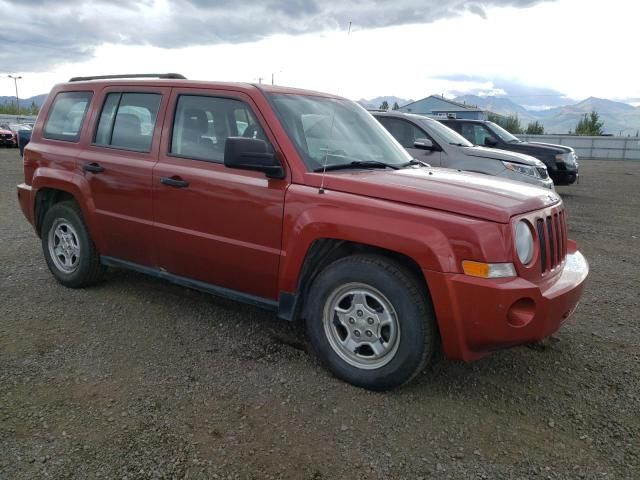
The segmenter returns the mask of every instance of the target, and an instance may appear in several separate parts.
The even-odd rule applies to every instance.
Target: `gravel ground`
[[[592,273],[583,301],[574,317],[555,336],[535,348],[517,347],[469,364],[442,361],[402,390],[384,394],[366,392],[332,378],[305,352],[300,328],[277,320],[271,314],[129,272],[112,270],[102,285],[77,292],[58,285],[46,269],[38,240],[17,206],[15,187],[22,179],[21,162],[15,150],[0,150],[0,479],[66,478],[375,479],[391,478],[482,479],[627,479],[640,478],[640,330],[639,325],[640,163],[583,161],[581,185],[559,188],[569,211],[570,232],[591,263]]]

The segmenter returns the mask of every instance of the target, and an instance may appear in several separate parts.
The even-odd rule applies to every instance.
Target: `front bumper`
[[[559,170],[553,174],[554,183],[557,185],[571,185],[577,182],[579,178],[579,173],[577,169],[575,170]]]
[[[542,340],[557,331],[575,310],[581,297],[589,270],[588,263],[578,250],[569,251],[562,271],[553,277],[536,284],[522,278],[496,279],[475,278],[465,275],[424,271],[430,290],[439,326],[445,354],[448,358],[469,361],[482,357],[495,350]]]

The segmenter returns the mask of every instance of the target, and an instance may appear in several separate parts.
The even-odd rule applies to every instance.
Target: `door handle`
[[[184,188],[189,186],[189,182],[181,179],[182,178],[176,177],[178,178],[166,177],[161,177],[160,182],[161,184],[178,188]]]
[[[82,167],[83,170],[88,172],[95,173],[100,173],[104,172],[104,167],[103,167],[97,163],[93,162],[95,163],[84,164]]]

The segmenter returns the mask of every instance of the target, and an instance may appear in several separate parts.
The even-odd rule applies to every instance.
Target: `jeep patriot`
[[[76,289],[97,283],[107,267],[126,268],[272,310],[282,319],[303,321],[311,350],[334,375],[356,386],[384,391],[408,383],[441,349],[448,358],[470,361],[502,348],[539,341],[555,332],[576,309],[588,272],[588,264],[567,235],[567,218],[561,199],[554,191],[484,175],[434,168],[412,158],[370,114],[354,102],[328,94],[274,86],[190,81],[177,74],[74,78],[54,87],[41,111],[24,155],[24,182],[16,187],[21,209],[41,239],[45,260],[57,282]]]

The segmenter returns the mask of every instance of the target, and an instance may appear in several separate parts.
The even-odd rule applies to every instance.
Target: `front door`
[[[103,242],[101,254],[143,265],[151,265],[153,261],[152,250],[153,229],[152,200],[152,169],[157,160],[161,129],[161,123],[169,96],[170,88],[154,88],[128,87],[124,85],[103,90],[98,101],[101,107],[94,116],[91,142],[82,153],[78,163],[88,181],[97,219],[96,224]]]
[[[223,165],[225,139],[233,135],[263,139],[274,149],[275,143],[256,107],[249,98],[239,93],[203,91],[192,89],[173,89],[160,156],[153,173],[154,216],[157,232],[157,259],[159,267],[170,273],[265,299],[275,300],[278,296],[277,285],[285,191],[288,185],[288,180],[270,179],[260,172],[230,169]]]

